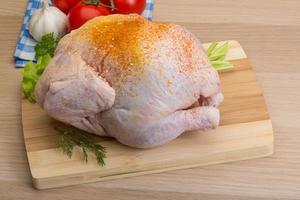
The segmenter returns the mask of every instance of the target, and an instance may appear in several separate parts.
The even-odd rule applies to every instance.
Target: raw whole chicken
[[[62,38],[53,58],[44,72],[37,84],[35,94],[38,102],[49,115],[58,120],[97,135],[113,137],[123,144],[139,148],[149,148],[166,143],[174,139],[186,131],[211,129],[217,127],[219,123],[219,111],[216,107],[223,101],[218,73],[211,66],[205,52],[196,37],[181,26],[167,23],[160,23],[150,22],[138,15],[112,15],[93,19],[80,28]],[[197,101],[201,102],[199,107],[191,107]]]

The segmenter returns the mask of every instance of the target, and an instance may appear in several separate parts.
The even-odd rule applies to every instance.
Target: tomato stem
[[[84,4],[89,5],[100,6],[108,8],[112,9],[111,10],[111,11],[115,10],[115,8],[114,1],[112,0],[110,0],[110,6],[108,5],[103,4],[101,1],[102,0],[85,0],[84,3]]]
[[[115,8],[114,0],[110,0],[111,11],[113,11],[117,8]]]
[[[93,5],[98,6],[99,4],[99,0],[85,0],[84,3],[84,4],[89,5]]]
[[[99,5],[103,7],[110,8],[112,11],[113,7],[107,5],[100,2],[99,1]]]

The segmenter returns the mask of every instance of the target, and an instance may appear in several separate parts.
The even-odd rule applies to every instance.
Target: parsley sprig
[[[58,43],[60,39],[60,38],[55,37],[53,33],[49,33],[45,35],[44,35],[41,40],[35,47],[35,56],[37,60],[38,58],[48,54],[49,55],[52,57],[54,56],[54,53],[57,47]]]

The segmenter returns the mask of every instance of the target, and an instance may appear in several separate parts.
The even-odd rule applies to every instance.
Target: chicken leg
[[[122,143],[131,146],[139,148],[148,148],[157,146],[168,142],[176,138],[184,132],[188,131],[199,130],[203,130],[203,131],[215,128],[218,126],[220,117],[218,109],[214,107],[210,106],[204,106],[200,107],[197,107],[186,110],[180,110],[173,113],[165,117],[155,121],[146,123],[140,123],[140,129],[136,128],[130,129],[130,127],[124,127],[120,129],[115,128],[117,125],[113,123],[109,123],[105,120],[109,117],[104,113],[99,121],[101,122],[106,129],[110,133]],[[120,112],[119,117],[122,121],[122,115]],[[110,132],[113,128],[116,132]],[[117,127],[121,127],[119,123]],[[130,134],[126,133],[130,131]]]

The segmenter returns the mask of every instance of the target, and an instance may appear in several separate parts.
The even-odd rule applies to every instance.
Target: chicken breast
[[[115,137],[119,142],[133,147],[146,148],[157,146],[168,142],[174,139],[184,132],[194,130],[205,130],[216,128],[219,123],[219,111],[217,107],[223,100],[218,73],[211,66],[205,52],[196,37],[181,26],[167,23],[158,23],[147,21],[142,16],[135,15],[112,15],[93,19],[80,28],[62,38],[53,58],[47,67],[37,84],[35,92],[38,102],[49,115],[58,120],[76,127],[101,136]],[[189,107],[201,98],[201,105],[197,107]]]

